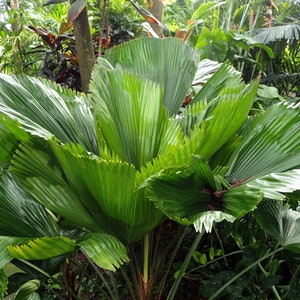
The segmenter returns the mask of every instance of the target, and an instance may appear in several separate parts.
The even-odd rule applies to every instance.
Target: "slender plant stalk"
[[[143,249],[144,253],[143,266],[143,280],[146,284],[148,282],[149,278],[149,244],[149,234],[147,234],[144,238],[144,242]]]
[[[231,284],[236,280],[242,276],[244,274],[250,270],[261,262],[270,257],[283,250],[284,248],[285,247],[281,247],[265,255],[250,265],[230,280],[214,293],[208,300],[213,300]]]
[[[170,271],[172,265],[174,261],[175,257],[182,242],[188,231],[189,227],[187,226],[182,232],[178,239],[174,249],[173,250],[171,255],[165,268],[164,269],[164,273],[159,285],[157,294],[156,299],[159,300],[162,298],[162,295],[166,281]],[[165,255],[167,255],[170,247],[166,247],[168,248],[165,251]],[[161,262],[164,261],[163,258]],[[169,245],[173,245],[173,242],[172,244]]]
[[[86,258],[94,269],[97,274],[100,278],[108,291],[109,295],[110,295],[111,299],[116,300],[118,300],[115,295],[106,279],[104,277],[99,270],[95,265],[91,259],[87,256],[86,257]]]
[[[275,286],[273,284],[271,287],[273,293],[276,300],[281,300],[281,298],[277,291]],[[266,278],[268,275],[267,273],[261,264],[260,262],[258,265],[260,269]]]
[[[199,233],[198,234],[191,247],[183,263],[178,275],[175,280],[168,295],[167,300],[173,300],[175,296],[179,285],[184,275],[188,265],[192,257],[192,256],[200,242],[204,234],[204,231]]]

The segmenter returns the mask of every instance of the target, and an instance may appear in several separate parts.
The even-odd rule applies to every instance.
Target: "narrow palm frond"
[[[284,104],[273,106],[260,116],[256,117],[243,133],[244,137],[240,144],[233,153],[229,162],[230,167],[227,173],[228,181],[241,180],[247,179],[255,177],[260,177],[272,173],[278,173],[295,168],[300,165],[300,133],[299,129],[300,123],[300,110],[298,106],[288,106]]]
[[[264,44],[267,44],[274,41],[282,39],[291,41],[300,39],[300,25],[298,24],[292,23],[294,24],[288,24],[266,28],[258,29],[254,38],[257,42]]]
[[[86,149],[97,153],[95,128],[94,127],[94,120],[91,111],[85,102],[85,98],[75,97],[75,94],[66,90],[60,90],[59,86],[47,81],[37,79],[24,76],[9,76],[4,74],[0,74],[0,111],[9,117],[18,120],[25,130],[32,134],[48,139],[53,135],[65,142],[71,141],[81,143]]]
[[[105,234],[95,233],[91,233],[82,237],[78,242],[78,244],[83,252],[90,258],[100,267],[109,270],[114,271],[118,268],[125,262],[129,261],[126,248],[121,242],[112,236]]]
[[[105,57],[114,67],[118,67],[149,79],[161,85],[165,90],[163,103],[171,115],[175,115],[178,111],[188,92],[191,86],[197,69],[198,60],[198,52],[182,40],[170,38],[165,39],[138,39],[114,48],[110,49],[105,53]]]

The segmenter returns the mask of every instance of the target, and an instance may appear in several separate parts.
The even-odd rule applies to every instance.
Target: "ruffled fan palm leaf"
[[[278,240],[278,242],[282,245],[287,249],[295,252],[299,254],[300,252],[300,212],[289,209],[289,207],[277,201],[263,201],[254,212],[254,216],[256,220],[261,226],[265,231]]]
[[[8,146],[1,146],[2,160],[9,168],[35,202],[62,217],[70,224],[79,225],[90,234],[77,245],[98,263],[103,259],[111,268],[126,260],[126,255],[120,243],[116,243],[115,237],[127,244],[142,238],[147,233],[161,222],[164,216],[148,199],[145,187],[141,187],[144,180],[158,171],[163,163],[179,165],[189,160],[189,151],[196,148],[196,137],[191,144],[187,140],[182,146],[183,132],[179,125],[168,116],[177,112],[193,80],[197,64],[197,52],[183,42],[173,39],[154,41],[143,39],[114,49],[107,56],[108,60],[115,52],[127,58],[142,59],[131,63],[130,71],[121,70],[122,59],[115,70],[105,61],[100,61],[93,74],[90,96],[77,95],[54,84],[26,77],[0,75],[0,111],[3,115],[1,139],[9,141]],[[110,258],[99,258],[96,252],[106,248],[121,259],[114,261]],[[30,247],[24,246],[21,251],[12,252],[20,258],[25,258]],[[35,242],[35,250],[44,243]]]
[[[197,68],[199,57],[198,53],[187,43],[183,44],[181,40],[167,38],[163,40],[157,39],[150,39],[136,40],[130,43],[126,43],[119,47],[107,50],[104,56],[114,68],[119,68],[147,78],[163,86],[164,92],[163,102],[170,115],[176,114],[189,90],[193,81]]]
[[[198,230],[210,230],[213,222],[225,219],[229,221],[243,216],[250,211],[254,210],[260,201],[265,198],[280,200],[284,199],[283,193],[291,192],[300,188],[300,170],[298,170],[300,159],[299,129],[300,113],[299,107],[295,106],[278,105],[269,109],[261,116],[254,118],[249,127],[243,132],[244,136],[240,143],[236,144],[236,148],[227,163],[228,169],[225,174],[221,166],[214,171],[210,169],[209,163],[213,165],[213,161],[207,162],[198,156],[193,159],[190,166],[178,168],[169,168],[151,178],[150,184],[151,198],[160,209],[171,218],[186,223],[193,223]],[[221,150],[218,155],[223,155]]]

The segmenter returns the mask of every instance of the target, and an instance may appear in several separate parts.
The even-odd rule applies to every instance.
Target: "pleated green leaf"
[[[222,197],[222,211],[235,217],[236,218],[240,218],[249,212],[254,210],[258,204],[263,198],[263,192],[257,187],[248,187],[241,185],[242,186],[235,187],[224,193]]]
[[[0,269],[1,269],[13,259],[8,250],[8,246],[12,245],[16,246],[17,245],[23,244],[29,241],[31,239],[23,237],[19,237],[1,236],[0,234]]]
[[[21,144],[16,152],[12,161],[13,167],[10,168],[13,173],[21,182],[33,199],[52,211],[57,213],[61,216],[66,217],[70,222],[81,225],[90,229],[100,228],[95,224],[94,219],[90,211],[95,211],[95,207],[88,205],[90,195],[88,194],[84,195],[84,203],[81,203],[80,196],[76,195],[69,185],[64,179],[62,170],[56,165],[55,156],[49,154],[49,144],[47,148],[41,147],[35,148],[34,144]]]
[[[91,233],[84,236],[78,243],[82,251],[98,265],[102,268],[113,271],[125,262],[129,261],[126,248],[122,243],[111,235],[96,233]]]
[[[40,300],[40,297],[37,291],[39,288],[41,284],[39,280],[35,279],[34,279],[24,283],[18,290],[12,299],[13,300]]]
[[[273,106],[260,116],[256,117],[246,129],[243,133],[244,137],[240,144],[234,151],[228,164],[230,166],[227,175],[228,181],[241,180],[262,176],[273,173],[278,173],[295,168],[300,164],[300,133],[299,129],[300,123],[300,110],[299,106],[288,106],[283,104]]]
[[[73,92],[62,88],[56,84],[35,78],[23,76],[9,76],[4,74],[0,74],[0,111],[10,118],[18,120],[25,130],[32,134],[47,139],[52,135],[67,143],[71,141],[81,143],[87,150],[97,152],[96,135],[93,116],[85,101],[84,95],[80,98],[75,96]]]
[[[135,191],[136,179],[136,169],[131,165],[125,162],[115,161],[107,161],[95,156],[79,155],[74,147],[73,148],[52,143],[52,147],[69,181],[79,195],[80,199],[86,199],[82,196],[87,195],[91,197],[90,202],[86,203],[88,207],[94,206],[92,213],[96,224],[98,224],[108,232],[117,236],[126,243],[143,237],[147,232],[155,227],[162,220],[162,215],[147,198],[144,190]]]
[[[131,74],[118,70],[113,70],[105,72],[101,72],[101,68],[96,69],[93,75],[93,81],[92,85],[94,89],[93,100],[94,106],[100,126],[102,137],[111,151],[117,154],[119,158],[132,164],[138,169],[148,161],[157,156],[159,150],[160,142],[168,122],[168,117],[162,104],[163,91],[161,87],[157,84],[144,78],[137,77]]]
[[[6,296],[8,285],[8,280],[6,275],[4,271],[2,270],[4,269],[0,269],[0,299],[4,299],[5,294]]]
[[[264,198],[272,199],[277,200],[282,200],[286,197],[283,193],[290,193],[296,190],[300,189],[300,169],[295,169],[293,170],[281,173],[273,173],[260,177],[250,180],[242,185],[246,188],[258,188],[263,194]]]
[[[211,77],[204,85],[194,97],[191,103],[195,103],[201,101],[205,101],[209,102],[215,99],[225,87],[235,86],[241,83],[241,77],[238,73],[229,63],[226,62],[221,64],[221,65],[217,70]]]
[[[225,213],[220,211],[206,211],[192,218],[192,222],[196,231],[203,232],[203,231],[207,232],[211,232],[213,227],[213,224],[217,222],[221,222],[225,220],[228,222],[233,222],[236,218],[231,215]]]
[[[163,103],[171,115],[176,115],[189,90],[196,72],[199,59],[197,51],[188,44],[181,40],[172,38],[160,39],[148,39],[138,39],[107,50],[104,57],[111,63],[113,67],[121,68],[135,74],[148,78],[162,86],[165,90]]]
[[[254,81],[246,88],[243,84],[233,87],[223,89],[215,107],[205,117],[201,124],[201,129],[202,133],[201,140],[201,148],[199,154],[206,159],[208,159],[228,141],[232,137],[245,121],[248,115],[254,100],[258,86],[259,81]]]
[[[23,130],[19,128],[20,124],[16,121],[10,119],[4,115],[0,114],[0,164],[3,164],[4,162],[8,164],[12,157],[16,148],[20,141],[28,141],[29,139],[29,134],[27,133]]]
[[[35,202],[28,192],[25,191],[22,187],[9,173],[3,172],[0,176],[0,235],[31,237],[48,236],[58,236],[58,229],[50,215],[46,211],[43,206]]]
[[[183,218],[189,218],[207,209],[207,205],[209,204],[211,199],[209,194],[202,191],[208,181],[206,178],[203,182],[199,181],[199,176],[198,178],[194,176],[194,172],[190,169],[186,167],[180,168],[170,168],[165,170],[156,176],[152,177],[148,188],[150,192],[150,198],[160,210],[170,218],[174,219]]]
[[[280,244],[284,246],[289,250],[293,251],[300,254],[300,212],[289,209],[286,205],[284,205],[280,202],[273,200],[264,200],[258,207],[254,212],[254,216],[256,220],[263,229],[272,236],[277,239]]]
[[[32,240],[24,244],[15,246],[11,245],[7,247],[11,257],[18,259],[29,260],[40,260],[49,258],[61,255],[72,252],[76,249],[76,243],[70,239],[66,237],[60,236],[49,238],[48,237],[40,238]]]

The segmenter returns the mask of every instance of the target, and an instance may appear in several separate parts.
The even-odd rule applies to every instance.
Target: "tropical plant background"
[[[297,299],[300,291],[300,177],[299,38],[299,1],[256,1],[238,0],[216,1],[115,1],[111,0],[41,1],[0,1],[0,299],[236,299]]]

